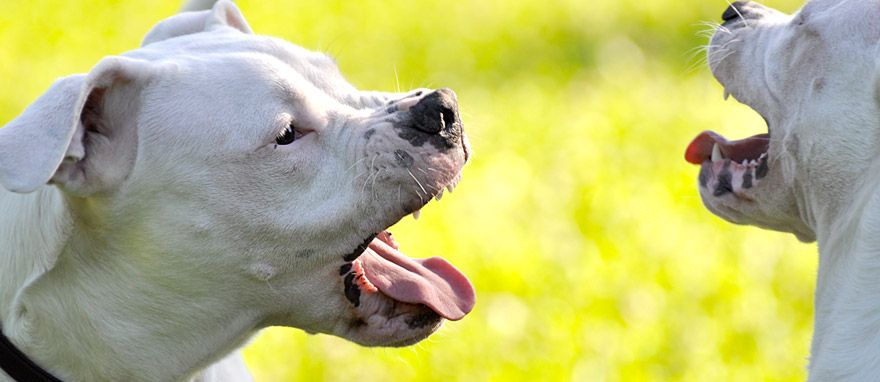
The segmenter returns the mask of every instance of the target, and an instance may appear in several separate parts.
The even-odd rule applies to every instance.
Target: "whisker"
[[[363,184],[361,193],[365,193],[366,191],[366,186],[369,182],[371,178],[376,174],[374,173],[370,173],[373,171],[371,171],[374,167],[375,159],[376,161],[376,157],[375,155],[372,159],[371,164],[367,170],[368,175]],[[380,171],[375,171],[378,172]]]
[[[378,195],[376,191],[376,182],[378,179],[380,174],[384,171],[383,169],[379,169],[374,175],[372,178],[371,189],[371,194],[374,200],[378,200]]]
[[[706,50],[711,46],[707,45],[700,45],[695,47],[694,47],[684,52],[685,55],[689,57],[689,58],[694,56],[705,51]]]
[[[413,174],[410,170],[406,170],[411,177],[425,194],[426,197],[430,195],[421,183]],[[420,193],[419,195],[420,201],[424,202],[424,199]]]
[[[697,70],[706,66],[708,59],[706,56],[702,56],[702,57],[695,61],[686,68],[685,69],[685,73],[687,74],[691,74]]]
[[[716,53],[708,57],[708,62],[711,66],[720,64],[722,62],[736,51],[733,49],[729,48],[729,46],[740,41],[739,39],[733,39],[720,47],[716,49]]]
[[[353,168],[368,158],[366,157],[362,157],[362,158],[354,162],[346,171],[347,172],[351,171]]]
[[[709,59],[708,63],[710,67],[716,66],[720,64],[731,55],[734,53],[731,51],[729,52],[724,52],[723,55],[716,55]]]
[[[396,65],[393,65],[392,64],[395,77],[396,88],[398,93],[402,92],[401,91],[399,78],[398,73],[398,69],[397,71]]]
[[[730,1],[731,0],[726,0],[726,1],[730,7],[734,10],[743,22],[746,27],[749,28],[750,26],[748,22],[741,13]]]
[[[717,51],[720,52],[708,57],[708,61],[711,66],[720,64],[722,62],[736,52],[732,49],[722,48]]]
[[[370,175],[367,175],[362,186],[362,190],[361,192],[362,194],[366,192],[366,187],[369,182],[370,178],[371,178],[372,174],[368,174]]]

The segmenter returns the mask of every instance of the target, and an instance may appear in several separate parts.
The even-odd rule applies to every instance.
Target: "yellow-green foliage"
[[[798,244],[792,236],[730,225],[707,213],[696,193],[696,169],[683,160],[683,148],[700,130],[713,129],[735,138],[762,132],[766,126],[747,107],[721,100],[721,90],[701,61],[702,21],[717,20],[727,4],[724,0],[479,0],[239,1],[254,30],[334,55],[348,79],[360,88],[385,90],[447,86],[456,90],[475,154],[456,193],[426,208],[420,221],[405,220],[393,228],[406,253],[416,257],[445,256],[471,277],[478,291],[478,306],[465,320],[446,324],[440,332],[417,346],[401,349],[366,349],[329,336],[309,336],[295,329],[267,329],[245,350],[246,357],[259,381],[305,380],[580,381],[712,381],[803,380],[809,344],[816,259],[814,246]],[[101,56],[133,49],[153,23],[177,11],[178,2],[102,0],[30,1],[0,0],[0,121],[9,121],[59,76],[88,70]],[[792,12],[801,1],[777,0],[766,3]]]

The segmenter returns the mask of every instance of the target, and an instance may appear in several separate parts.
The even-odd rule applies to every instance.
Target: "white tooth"
[[[421,210],[419,209],[412,213],[414,220],[418,220],[420,218],[421,214]]]
[[[450,182],[450,183],[446,185],[446,190],[448,190],[451,194],[457,186],[461,179],[461,173],[459,172]]]
[[[741,164],[742,166],[746,167],[748,164],[748,160],[746,159],[744,159]]]
[[[729,91],[726,88],[724,91],[724,100],[727,101],[731,95]]]
[[[723,160],[724,158],[723,154],[721,153],[720,146],[716,143],[715,143],[712,150],[711,159],[713,162],[719,160]]]
[[[442,199],[444,190],[441,188],[440,192],[436,195],[435,196],[435,200],[439,202]]]

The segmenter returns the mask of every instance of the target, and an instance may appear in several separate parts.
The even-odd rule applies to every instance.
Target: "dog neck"
[[[869,177],[865,177],[870,184],[864,184],[851,188],[865,192],[851,194],[844,199],[850,204],[835,211],[824,210],[816,214],[823,218],[818,221],[816,230],[819,249],[819,263],[815,299],[815,319],[813,340],[811,347],[810,380],[839,380],[842,375],[837,373],[844,370],[849,377],[862,376],[861,380],[875,379],[876,374],[859,374],[874,371],[879,365],[869,363],[875,361],[857,354],[869,354],[880,347],[880,337],[876,330],[880,322],[880,235],[880,193],[871,191],[880,189],[880,181],[874,181]],[[880,170],[880,166],[874,165],[869,171]],[[824,374],[831,369],[836,374]]]
[[[97,237],[87,228],[73,224],[71,201],[55,187],[47,186],[32,194],[21,195],[0,191],[0,210],[12,212],[0,215],[0,238],[5,256],[0,257],[0,281],[0,311],[5,333],[22,351],[47,370],[64,380],[149,380],[166,381],[192,375],[236,348],[249,338],[259,323],[258,310],[240,306],[230,309],[235,303],[225,294],[219,297],[217,291],[227,281],[181,280],[158,264],[164,257],[151,253],[149,249],[135,250],[120,237]],[[218,318],[216,312],[228,312],[234,315]],[[203,275],[217,274],[205,266]],[[199,272],[181,272],[181,276]]]
[[[21,313],[16,308],[20,309],[16,301],[21,290],[54,265],[55,260],[69,234],[68,230],[70,219],[59,191],[53,187],[45,187],[31,194],[16,194],[0,189],[0,210],[5,211],[0,216],[0,243],[3,243],[3,253],[0,257],[0,268],[2,284],[0,291],[0,320],[6,324],[8,330]]]

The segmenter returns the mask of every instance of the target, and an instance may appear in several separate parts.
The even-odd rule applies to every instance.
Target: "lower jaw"
[[[702,162],[699,178],[699,183],[702,188],[706,189],[715,197],[721,197],[729,194],[733,194],[745,200],[752,200],[746,195],[749,190],[754,188],[766,177],[769,170],[767,163],[767,154],[765,153],[755,160],[745,160],[739,163],[726,159]]]
[[[406,319],[402,319],[399,314],[389,316],[371,315],[365,319],[360,315],[351,321],[347,330],[349,339],[363,346],[378,347],[399,347],[412,345],[426,339],[441,327],[444,320],[428,309],[424,307],[434,318],[424,318],[425,322],[420,326],[413,327],[410,322],[422,319],[418,313]],[[389,322],[393,320],[401,320],[396,322]]]

